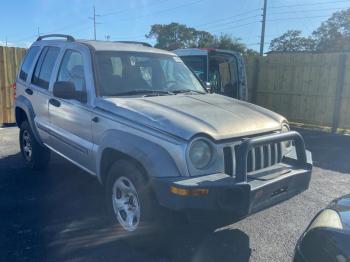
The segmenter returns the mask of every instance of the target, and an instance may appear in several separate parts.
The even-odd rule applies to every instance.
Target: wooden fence
[[[14,91],[12,86],[15,80],[15,76],[18,68],[20,64],[21,60],[25,53],[26,49],[20,48],[6,47],[0,46],[0,125],[7,123],[15,123],[13,104],[14,101],[13,98]]]
[[[277,112],[287,117],[290,121],[320,126],[331,127],[334,132],[338,129],[350,129],[350,53],[333,53],[319,54],[286,53],[282,54],[273,54],[262,57],[246,57],[248,84],[250,98],[252,102]]]
[[[350,129],[350,53],[311,54],[292,53],[294,54],[275,54],[262,57],[246,57],[247,72],[250,101],[284,115],[291,121],[321,126],[332,127],[334,131],[338,128],[343,129]],[[0,124],[15,122],[13,108],[13,90],[12,85],[20,62],[25,52],[24,48],[0,47]]]

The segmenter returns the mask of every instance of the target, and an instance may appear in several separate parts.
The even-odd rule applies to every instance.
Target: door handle
[[[51,98],[49,101],[50,104],[56,107],[60,107],[61,104],[58,100]]]
[[[99,122],[99,118],[96,116],[97,117],[93,117],[92,120],[93,122],[98,123]]]
[[[29,95],[32,95],[33,94],[33,90],[28,88],[26,90],[25,88],[25,92]]]

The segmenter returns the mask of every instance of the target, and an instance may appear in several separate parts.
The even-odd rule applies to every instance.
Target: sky
[[[142,0],[59,0],[55,1],[47,0],[2,0],[0,12],[0,45],[8,44],[12,46],[29,47],[39,34],[58,33],[70,34],[79,39],[93,39],[93,22],[90,18],[93,14],[93,5],[96,10],[96,23],[97,39],[104,41],[108,35],[111,40],[123,40],[146,41],[154,45],[155,39],[145,39],[145,36],[149,31],[152,24],[165,24],[173,22],[181,23],[194,28],[207,31],[216,35],[227,34],[238,38],[250,48],[258,50],[260,41],[263,0]],[[306,37],[333,13],[343,9],[350,8],[350,0],[268,0],[265,45],[265,51],[268,51],[269,44],[272,39],[279,36],[290,29],[301,30]]]

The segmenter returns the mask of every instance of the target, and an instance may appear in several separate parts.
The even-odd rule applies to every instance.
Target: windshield
[[[148,93],[166,93],[170,94],[178,92],[184,92],[206,93],[198,79],[194,75],[184,64],[181,59],[175,56],[154,54],[150,53],[128,52],[105,51],[96,53],[96,62],[99,86],[100,96],[117,96]]]

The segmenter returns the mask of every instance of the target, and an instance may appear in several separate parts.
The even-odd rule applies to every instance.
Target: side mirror
[[[208,93],[212,93],[212,87],[210,82],[205,82],[205,87]]]
[[[86,101],[86,93],[84,92],[76,91],[76,89],[74,83],[69,81],[56,81],[53,87],[53,95],[56,97],[69,100],[74,99],[78,100],[83,102]]]

